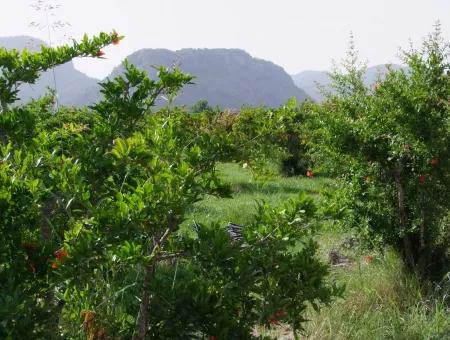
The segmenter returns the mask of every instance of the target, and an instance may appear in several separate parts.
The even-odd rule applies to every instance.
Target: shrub
[[[338,197],[338,210],[346,209],[348,213],[344,222],[347,226],[356,230],[373,245],[392,245],[402,253],[407,267],[421,272],[423,277],[437,278],[448,269],[445,258],[448,254],[448,227],[443,227],[442,221],[448,212],[450,176],[449,170],[449,121],[450,85],[448,51],[448,44],[442,41],[438,30],[425,41],[422,51],[411,50],[404,53],[404,59],[409,69],[389,72],[384,80],[380,80],[373,89],[365,88],[362,79],[363,72],[357,67],[352,51],[344,74],[334,73],[336,94],[330,95],[325,103],[317,109],[322,123],[318,134],[320,142],[316,143],[323,154],[330,157],[329,168],[342,176],[343,185]]]
[[[204,116],[189,115],[178,109],[165,109],[153,114],[151,108],[160,94],[172,96],[193,77],[175,69],[159,68],[159,78],[153,81],[144,73],[126,62],[124,74],[101,84],[103,100],[88,109],[62,108],[54,113],[51,108],[52,97],[43,98],[28,105],[9,109],[7,104],[14,102],[18,83],[35,81],[41,71],[76,56],[97,55],[100,47],[118,40],[114,31],[69,47],[44,49],[36,54],[1,51],[0,66],[6,70],[0,77],[3,111],[0,116],[2,140],[0,147],[0,232],[5,237],[0,245],[0,337],[5,338],[128,338],[143,339],[151,335],[160,338],[211,336],[250,338],[254,324],[282,319],[301,331],[305,306],[309,303],[316,307],[328,302],[340,290],[324,282],[328,269],[315,256],[317,246],[312,239],[315,223],[312,199],[302,196],[279,212],[261,207],[255,223],[243,229],[242,241],[232,242],[225,231],[217,226],[202,226],[189,238],[179,229],[188,208],[206,194],[228,194],[228,188],[217,179],[215,167],[227,138],[201,126]]]

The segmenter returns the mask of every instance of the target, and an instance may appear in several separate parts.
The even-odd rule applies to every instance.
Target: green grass
[[[333,273],[337,280],[346,284],[346,290],[343,299],[339,299],[319,313],[310,313],[311,322],[307,326],[308,339],[439,339],[450,338],[450,315],[443,302],[440,298],[427,299],[423,296],[416,276],[404,274],[401,262],[395,253],[389,251],[384,254],[374,254],[374,261],[368,264],[364,261],[362,257],[356,258],[356,262],[352,267],[335,269]]]
[[[318,237],[324,261],[330,249],[337,249],[353,261],[352,266],[332,268],[331,277],[347,286],[343,298],[337,300],[317,313],[311,310],[308,315],[310,320],[307,324],[305,338],[310,339],[403,339],[407,340],[424,339],[450,339],[450,313],[449,308],[438,294],[433,298],[422,294],[418,281],[415,276],[404,273],[400,259],[394,252],[386,250],[385,254],[361,252],[356,249],[344,249],[341,244],[347,236],[338,230],[326,229]],[[320,190],[332,184],[332,180],[325,178],[292,178],[274,177],[263,182],[253,179],[250,171],[235,164],[222,164],[219,169],[222,178],[232,185],[233,198],[220,198],[209,196],[196,204],[185,223],[189,223],[193,220],[204,224],[215,221],[247,224],[255,213],[256,201],[263,200],[275,206],[280,206],[288,199],[296,196],[301,191],[305,191],[318,199]],[[294,339],[288,328],[282,326],[275,330],[259,330],[260,334],[273,336],[279,339]],[[374,259],[369,265],[365,259],[366,255],[372,255]]]
[[[262,200],[274,206],[279,206],[289,199],[298,196],[299,192],[303,190],[312,195],[317,195],[319,191],[328,184],[333,182],[327,178],[319,178],[311,179],[304,177],[293,177],[289,178],[277,177],[260,180],[253,178],[251,171],[243,168],[237,164],[221,164],[218,169],[221,176],[225,182],[230,183],[233,194],[231,198],[220,198],[212,196],[208,196],[203,200],[195,204],[187,219],[186,223],[190,223],[194,220],[199,223],[207,223],[218,221],[223,223],[232,222],[240,224],[245,224],[249,222],[256,211],[257,202]]]

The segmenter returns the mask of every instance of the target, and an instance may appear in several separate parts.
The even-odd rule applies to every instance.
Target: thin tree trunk
[[[5,132],[2,126],[0,126],[0,142],[4,144],[7,144],[8,140]],[[8,105],[4,102],[0,100],[1,104],[1,108],[0,115],[6,113],[6,112],[8,109]]]
[[[421,217],[422,221],[420,227],[420,251],[421,253],[425,251],[427,247],[427,217],[426,213],[425,208],[422,208],[421,213]]]
[[[7,110],[8,112],[8,106],[6,102],[2,101],[0,101],[1,103],[1,110],[0,114],[1,112],[2,114],[6,112]]]
[[[151,255],[152,255],[152,262],[147,266],[143,284],[142,289],[142,294],[138,318],[137,323],[137,328],[136,333],[133,337],[133,340],[144,340],[146,336],[149,320],[149,313],[151,302],[151,298],[149,290],[151,281],[153,278],[155,273],[158,260],[158,256],[171,232],[176,228],[177,222],[175,217],[173,214],[169,214],[168,219],[168,228],[160,238],[158,241],[154,242],[154,244]]]
[[[397,191],[398,197],[397,204],[397,208],[398,218],[401,229],[404,234],[403,239],[403,250],[406,262],[407,265],[412,268],[415,264],[410,236],[407,231],[407,217],[405,203],[406,189],[405,191],[404,174],[405,160],[401,159],[397,168],[395,172],[395,180]]]
[[[141,301],[137,326],[137,333],[133,336],[133,340],[144,340],[146,335],[148,324],[149,315],[150,295],[149,291],[150,283],[154,275],[156,267],[156,263],[154,262],[147,267],[142,288],[143,292],[142,293]]]
[[[423,278],[427,276],[428,267],[430,259],[430,253],[428,245],[428,237],[427,233],[428,229],[427,223],[428,224],[427,214],[423,204],[422,203],[421,216],[421,222],[419,232],[420,239],[419,240],[419,257],[418,261],[419,269]]]

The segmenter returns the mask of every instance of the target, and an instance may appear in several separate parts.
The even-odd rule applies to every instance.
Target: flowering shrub
[[[315,108],[321,123],[317,132],[318,140],[315,147],[328,158],[328,169],[341,175],[343,187],[336,197],[336,212],[348,211],[343,224],[357,231],[373,245],[391,245],[403,254],[406,265],[413,270],[419,270],[424,277],[437,279],[448,270],[448,248],[450,234],[445,222],[450,200],[449,144],[450,128],[450,66],[448,58],[449,47],[437,31],[425,41],[422,51],[408,50],[404,55],[408,70],[391,70],[383,81],[379,81],[374,89],[369,89],[364,86],[362,78],[363,71],[357,68],[353,57],[346,65],[346,74],[333,74],[337,92],[322,105]]]
[[[90,39],[85,35],[80,43],[75,41],[71,47],[67,45],[55,48],[41,46],[41,51],[37,53],[31,53],[25,49],[21,52],[17,50],[10,50],[0,47],[0,108],[2,112],[6,112],[9,104],[14,103],[18,98],[19,86],[24,83],[33,84],[39,77],[42,72],[54,67],[65,63],[77,57],[84,57],[95,56],[99,57],[103,55],[101,48],[114,42],[118,42],[122,37],[118,35],[114,30],[111,34],[102,33],[97,36]]]
[[[191,337],[228,338],[252,338],[253,326],[277,319],[290,324],[296,332],[301,330],[307,303],[317,308],[341,291],[326,282],[327,268],[316,257],[317,246],[313,239],[316,222],[312,200],[304,195],[277,211],[262,205],[253,224],[242,229],[242,236],[231,240],[226,230],[217,225],[196,226],[190,233],[179,229],[186,211],[206,194],[229,194],[229,189],[218,180],[215,168],[216,162],[224,157],[229,149],[227,135],[205,128],[205,116],[187,114],[179,109],[164,109],[152,113],[154,102],[161,95],[172,96],[193,78],[175,69],[159,68],[159,77],[153,81],[145,73],[126,63],[124,74],[101,84],[103,100],[87,109],[62,108],[53,113],[50,96],[23,106],[8,108],[15,100],[19,83],[36,81],[40,72],[78,56],[98,56],[105,45],[116,42],[121,39],[114,32],[55,49],[45,48],[35,53],[0,50],[0,98],[3,108],[0,118],[0,233],[3,237],[0,250],[0,339],[41,338],[175,338]]]

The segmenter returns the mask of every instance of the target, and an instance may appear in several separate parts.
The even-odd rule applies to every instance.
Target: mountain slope
[[[156,72],[152,65],[172,66],[176,65],[183,71],[195,76],[194,85],[187,85],[174,102],[178,105],[194,105],[198,100],[206,99],[210,105],[222,107],[233,107],[237,108],[243,105],[264,105],[272,107],[284,104],[289,98],[296,97],[300,102],[307,98],[305,92],[296,87],[291,77],[280,67],[270,62],[254,58],[244,51],[236,49],[183,49],[176,52],[164,49],[143,49],[131,54],[128,58],[129,62],[144,70],[148,71],[151,77],[156,77]],[[123,72],[123,66],[118,66],[113,71],[110,77],[115,76]],[[90,97],[90,102],[96,99],[94,95]]]
[[[294,82],[297,86],[305,91],[310,97],[316,101],[323,101],[323,96],[319,88],[322,87],[328,90],[331,83],[331,80],[327,72],[323,71],[304,71],[292,76]],[[382,77],[386,74],[388,70],[388,66],[383,64],[367,68],[364,78],[364,81],[367,86],[371,86],[377,81],[378,77]],[[398,69],[405,68],[399,65],[393,64],[389,66],[389,67],[395,70]]]

